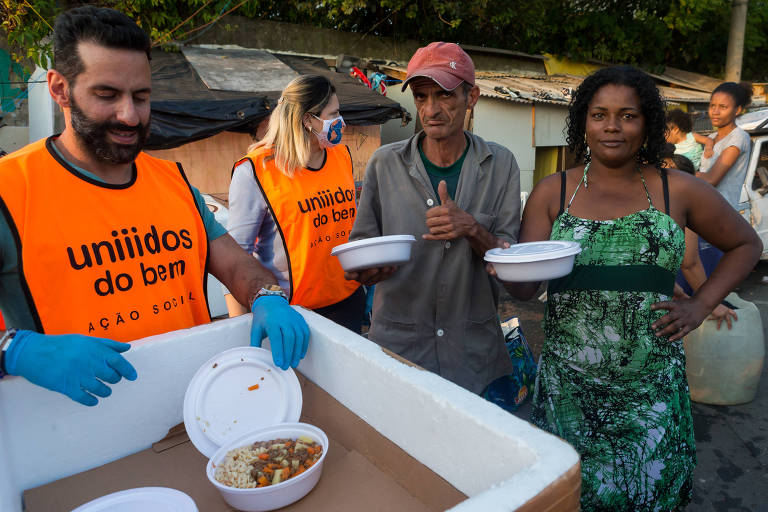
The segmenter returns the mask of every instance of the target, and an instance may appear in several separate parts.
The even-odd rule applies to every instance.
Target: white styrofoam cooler
[[[578,463],[578,454],[568,444],[437,375],[405,365],[384,353],[379,346],[308,310],[297,308],[311,327],[310,349],[298,370],[366,422],[470,498],[451,509],[457,512],[488,512],[516,510]],[[138,381],[113,385],[113,394],[91,409],[14,376],[0,380],[0,511],[21,512],[21,491],[107,463],[148,448],[182,420],[182,407],[187,384],[203,362],[225,349],[249,344],[250,314],[197,327],[135,341],[125,357],[137,368]],[[456,464],[455,453],[444,446],[464,446],[468,438],[493,449],[493,455]]]

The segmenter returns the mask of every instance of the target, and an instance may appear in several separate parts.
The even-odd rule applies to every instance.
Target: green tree
[[[194,37],[216,20],[226,13],[235,11],[242,15],[253,17],[261,15],[258,2],[251,0],[101,0],[97,2],[78,0],[0,0],[0,26],[6,34],[13,58],[19,61],[43,65],[52,57],[50,37],[56,16],[65,10],[82,5],[97,4],[104,7],[114,8],[131,16],[150,36],[154,44],[159,45]],[[277,8],[278,2],[268,2],[273,10]]]
[[[280,1],[275,0],[100,0],[99,5],[110,6],[128,13],[146,30],[157,44],[195,40],[220,16],[232,10],[243,16],[304,24],[401,40],[414,39],[424,43],[435,39],[535,53],[553,53],[579,60],[594,59],[611,63],[630,63],[658,70],[667,65],[717,76],[723,73],[730,21],[731,0],[351,0]],[[1,24],[17,58],[30,58],[37,62],[51,51],[45,42],[56,15],[64,9],[84,2],[76,0],[0,0]],[[742,77],[746,79],[768,81],[768,69],[762,57],[768,53],[768,0],[750,0],[749,6]]]
[[[730,0],[678,0],[664,19],[672,35],[670,43],[666,49],[665,62],[672,66],[696,71],[715,76],[721,76],[724,70],[730,25],[731,5]],[[759,0],[750,0],[749,4],[744,49],[743,78],[758,81],[768,81],[768,67],[765,62],[764,56],[768,50],[768,2]]]

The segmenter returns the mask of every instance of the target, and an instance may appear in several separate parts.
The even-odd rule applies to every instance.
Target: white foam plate
[[[198,508],[190,497],[184,493],[174,489],[158,487],[145,487],[116,492],[89,502],[76,508],[72,512],[185,512],[198,512]]]
[[[254,430],[281,423],[298,421],[302,407],[302,393],[297,377],[292,369],[285,371],[273,365],[271,351],[254,347],[237,347],[218,354],[203,364],[190,381],[185,396],[183,411],[185,428],[194,446],[209,459],[223,445]],[[258,389],[249,390],[253,385],[258,385]]]

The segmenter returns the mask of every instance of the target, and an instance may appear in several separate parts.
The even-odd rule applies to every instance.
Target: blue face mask
[[[346,126],[341,116],[330,119],[322,119],[312,114],[317,119],[323,122],[323,128],[319,133],[312,128],[312,132],[316,135],[321,147],[333,147],[340,143],[342,138],[342,129]]]

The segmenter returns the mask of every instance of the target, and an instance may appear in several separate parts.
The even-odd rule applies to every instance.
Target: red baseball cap
[[[475,85],[475,74],[474,65],[468,54],[458,45],[454,43],[434,42],[427,46],[418,49],[409,61],[406,78],[401,88],[404,92],[411,79],[419,77],[426,77],[432,79],[444,90],[451,91],[460,85],[462,81],[466,82],[471,85]]]

